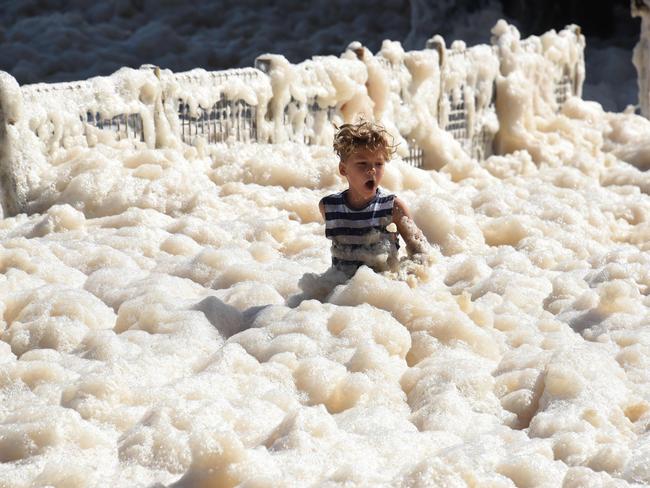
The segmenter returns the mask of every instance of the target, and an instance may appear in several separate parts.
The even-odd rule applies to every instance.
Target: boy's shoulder
[[[344,202],[344,194],[345,190],[340,192],[327,195],[322,198],[319,203],[330,205],[334,205],[339,204]]]
[[[380,198],[396,199],[397,197],[395,194],[388,191],[381,187],[379,187],[377,192],[377,196]]]
[[[342,191],[337,193],[333,193],[325,196],[319,201],[319,205],[337,205],[345,203],[345,195],[344,195],[347,190]],[[377,193],[377,198],[380,203],[389,201],[398,200],[398,196],[380,187],[379,186]]]

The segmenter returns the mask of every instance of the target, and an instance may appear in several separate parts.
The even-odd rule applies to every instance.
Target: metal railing
[[[112,116],[108,116],[94,109],[93,100],[86,97],[93,89],[91,84],[86,81],[28,85],[20,88],[24,99],[40,104],[40,100],[51,98],[66,97],[72,96],[76,104],[77,116],[83,127],[90,126],[100,130],[113,133],[116,141],[128,139],[136,141],[144,141],[144,131],[142,115],[138,113],[122,113]],[[71,112],[69,116],[75,116]]]
[[[233,69],[218,71],[193,70],[185,72],[173,73],[174,80],[184,83],[203,85],[207,84],[216,85],[221,85],[231,80],[237,79],[245,82],[249,82],[258,78],[262,75],[258,69],[252,68],[233,68]]]
[[[460,86],[461,95],[457,98],[451,93],[446,94],[447,100],[449,104],[449,113],[447,118],[447,122],[443,125],[443,129],[448,132],[466,149],[468,137],[467,116],[467,111],[465,105],[464,86]]]
[[[408,139],[408,156],[403,159],[406,163],[412,166],[419,168],[423,166],[424,159],[424,155],[423,151],[417,144],[414,139]]]
[[[387,72],[391,91],[398,95],[401,105],[410,103],[411,97],[403,83],[399,82],[403,79],[410,80],[411,75],[406,66],[402,63],[396,63],[380,55],[376,58],[382,68]],[[424,165],[424,153],[417,143],[415,139],[408,137],[406,141],[408,148],[408,155],[403,157],[403,161],[412,166],[420,168]]]
[[[117,140],[129,139],[134,140],[144,141],[144,137],[143,122],[141,114],[120,114],[110,118],[105,118],[98,112],[93,112],[87,111],[85,119],[83,115],[80,115],[80,121],[98,129],[108,131],[114,133]]]
[[[165,105],[172,103],[178,117],[181,141],[191,145],[199,136],[208,143],[243,142],[258,142],[258,108],[240,99],[235,100],[229,99],[222,93],[219,99],[210,106],[205,107],[200,105],[192,108],[186,99],[162,100]],[[451,92],[442,91],[437,115],[440,127],[451,134],[461,145],[466,152],[476,158],[484,158],[492,154],[493,133],[484,126],[468,127],[468,110],[465,85],[461,84]],[[334,123],[335,117],[341,114],[336,106],[322,106],[316,97],[309,97],[304,102],[291,97],[282,114],[282,121],[286,128],[289,140],[310,145],[318,142],[317,134],[323,123]],[[269,74],[270,66],[267,59],[256,61],[256,67],[211,72],[199,70],[171,74],[175,82],[190,86],[220,86],[236,79],[246,84]],[[117,140],[128,139],[144,141],[143,121],[140,113],[124,113],[109,117],[97,112],[80,108],[79,118],[82,123],[114,134]],[[408,104],[411,97],[404,84],[398,81],[411,77],[404,63],[396,63],[379,55],[377,59],[383,69],[387,71],[391,89],[399,96],[400,104]],[[83,92],[89,90],[89,85],[84,81],[71,83],[40,84],[22,87],[25,96],[51,96],[60,91],[72,91]],[[555,82],[554,93],[559,108],[576,91],[575,82],[568,67],[564,67],[560,78]],[[420,168],[423,164],[423,152],[414,139],[407,137],[408,155],[403,159],[409,164]],[[466,51],[448,50],[445,63],[453,62],[454,58],[466,56]],[[523,40],[522,49],[532,52],[540,51],[540,44]],[[496,112],[493,93],[491,103],[481,110]],[[159,71],[156,67],[146,65],[142,69],[149,69]],[[442,69],[441,78],[446,75]],[[473,117],[480,121],[483,117]]]
[[[315,121],[320,117],[324,116],[327,120],[331,121],[331,111],[327,110],[322,110],[314,98],[308,98],[306,103],[296,99],[292,96],[290,100],[285,107],[283,112],[282,119],[284,125],[288,131],[288,139],[294,142],[298,142],[310,145],[315,143]]]
[[[439,126],[452,135],[459,143],[465,152],[472,157],[479,160],[486,158],[493,154],[493,144],[496,133],[493,126],[487,123],[492,119],[496,120],[496,79],[491,77],[485,80],[479,80],[472,72],[468,73],[455,85],[446,86],[445,79],[452,79],[457,80],[457,76],[452,76],[448,73],[453,70],[456,63],[467,65],[472,48],[454,48],[448,50],[438,41],[428,43],[428,47],[437,49],[441,60],[441,91],[438,114],[438,120]],[[479,81],[487,83],[490,88],[488,103],[481,102],[477,94]],[[493,46],[491,53],[496,63],[497,55],[496,50]],[[470,118],[470,111],[474,113]]]
[[[330,106],[323,108],[320,106],[316,98],[308,98],[306,102],[302,102],[292,97],[290,101],[285,108],[283,114],[283,122],[290,131],[289,139],[295,142],[300,142],[309,145],[313,145],[317,143],[317,135],[319,131],[319,126],[325,123],[333,124],[337,111],[336,107]],[[301,130],[294,130],[293,127],[299,127]]]
[[[180,127],[180,137],[184,143],[193,144],[197,138],[203,138],[208,144],[231,142],[257,142],[258,138],[257,115],[257,107],[250,104],[239,98],[235,99],[229,98],[222,91],[218,100],[208,106],[199,105],[193,108],[186,99],[180,98],[169,100],[163,100],[164,105],[173,104],[173,109],[177,114]],[[227,83],[238,80],[247,85],[265,74],[254,68],[238,68],[224,71],[214,71],[194,70],[186,72],[172,74],[173,81],[185,86],[207,86],[217,88],[223,88]]]
[[[307,96],[304,101],[298,100],[292,95],[283,110],[282,119],[283,124],[286,129],[286,136],[289,141],[313,145],[318,143],[318,134],[324,124],[334,124],[337,117],[343,119],[336,105],[321,104],[317,96]],[[255,67],[262,73],[270,76],[273,60],[267,57],[261,56],[255,60]],[[313,70],[310,66],[303,63],[300,68],[307,79],[317,83],[317,77]]]
[[[558,106],[558,111],[562,107],[569,97],[575,95],[574,81],[571,76],[568,67],[565,67],[562,75],[559,79],[554,82],[554,92],[555,100]]]
[[[143,99],[132,86],[124,94],[118,86],[122,81],[89,80],[67,83],[39,84],[20,87],[10,79],[0,90],[14,90],[18,87],[24,104],[32,106],[25,112],[38,114],[22,126],[44,141],[48,151],[58,144],[94,144],[89,127],[111,134],[116,141],[128,140],[153,147],[165,141],[156,137],[158,130],[178,130],[179,140],[192,145],[202,138],[209,144],[239,142],[281,142],[287,140],[308,145],[329,143],[323,138],[332,133],[326,126],[344,121],[341,109],[349,99],[319,98],[320,77],[339,68],[330,62],[316,68],[319,59],[284,68],[298,70],[297,86],[291,86],[289,102],[277,107],[275,96],[286,97],[286,93],[273,93],[271,62],[274,57],[261,57],[254,67],[212,72],[202,70],[174,73],[150,65],[141,68],[152,72],[142,82],[156,85]],[[477,78],[491,71],[472,64],[477,57],[465,58],[471,50],[460,47],[447,50],[441,38],[434,38],[427,49],[438,49],[439,67],[437,85],[440,89],[437,105],[428,109],[438,121],[438,126],[451,134],[468,154],[481,160],[492,154],[492,145],[498,125],[494,80],[482,79],[479,91]],[[5,151],[2,175],[6,194],[25,195],[28,177],[14,173],[23,171],[21,141],[8,139],[17,137],[18,131],[8,131],[8,122],[2,119],[3,109],[0,105],[0,143],[11,151]],[[411,89],[411,74],[404,62],[382,57],[381,51],[376,58],[386,73],[392,98],[395,122],[399,124],[399,114],[409,110],[417,110]],[[574,31],[579,60],[573,65],[553,64],[557,77],[553,91],[558,110],[570,96],[580,94],[584,67],[581,63],[584,39],[576,27]],[[403,160],[416,167],[423,167],[426,155],[414,137],[413,126],[397,127],[408,146]],[[265,106],[250,104],[244,98],[246,93],[255,93],[261,85],[271,98],[261,97]],[[543,47],[538,38],[521,41],[523,49],[543,55]],[[20,212],[24,198],[19,196],[14,204],[2,206]],[[464,71],[450,72],[446,70],[460,59]],[[353,51],[362,62],[364,48],[357,46]],[[486,83],[491,83],[491,97],[487,100]],[[341,63],[357,62],[347,58],[338,58]],[[104,105],[114,110],[108,113],[101,112]],[[496,64],[501,62],[494,46]],[[278,89],[286,91],[286,85],[278,84]],[[281,112],[271,114],[270,108]]]
[[[487,115],[491,115],[496,119],[496,88],[493,84],[491,101],[487,106],[479,109],[475,108],[474,126],[470,128],[468,124],[469,117],[465,99],[466,95],[465,85],[460,85],[459,90],[461,95],[457,98],[451,93],[446,94],[449,110],[446,122],[440,120],[442,128],[456,139],[467,153],[475,159],[482,160],[493,154],[493,146],[495,133],[485,121]]]
[[[177,100],[178,106],[177,111],[180,124],[180,135],[183,142],[191,144],[199,137],[204,138],[207,143],[220,143],[232,141],[243,142],[257,142],[257,108],[248,104],[242,100],[228,100],[223,96],[208,109],[199,106],[194,113],[190,110],[190,106],[182,99]]]

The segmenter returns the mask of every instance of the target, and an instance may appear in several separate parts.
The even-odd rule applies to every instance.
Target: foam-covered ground
[[[362,268],[350,281],[329,289],[329,248],[316,204],[322,196],[344,187],[331,148],[287,143],[275,145],[172,144],[168,149],[147,149],[145,144],[94,142],[94,147],[45,144],[57,106],[40,103],[45,130],[28,110],[14,121],[37,143],[24,149],[29,156],[45,150],[43,160],[26,166],[30,212],[0,221],[0,487],[21,488],[35,486],[75,487],[462,486],[524,487],[647,486],[650,482],[650,122],[632,114],[605,113],[598,104],[571,99],[557,115],[532,112],[534,93],[527,79],[513,76],[499,82],[501,129],[498,142],[513,153],[473,162],[445,133],[421,126],[442,155],[439,171],[419,170],[397,159],[388,164],[383,184],[407,202],[432,247],[433,265],[418,271],[419,282],[403,282]],[[77,57],[67,47],[78,23],[62,17],[60,23],[36,23],[3,34],[7,40],[50,24],[71,64]],[[176,39],[159,24],[146,37],[152,45]],[[89,8],[86,15],[102,16],[102,5]],[[131,2],[116,2],[114,8],[131,9]],[[144,1],[144,11],[159,11]]]
[[[434,263],[415,289],[364,268],[324,299],[299,301],[300,287],[328,268],[329,248],[316,206],[320,197],[343,186],[330,148],[293,145],[243,145],[157,150],[97,146],[62,150],[40,184],[42,213],[0,221],[0,477],[3,486],[247,486],[469,486],[642,486],[650,484],[650,175],[619,159],[647,161],[640,148],[650,133],[648,121],[634,115],[606,114],[598,105],[574,99],[529,138],[554,137],[546,162],[535,163],[527,150],[425,172],[395,160],[388,165],[383,185],[405,199],[434,250]]]

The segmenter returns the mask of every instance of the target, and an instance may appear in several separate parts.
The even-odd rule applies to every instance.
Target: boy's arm
[[[409,256],[416,254],[428,254],[430,247],[425,237],[420,229],[416,225],[411,216],[407,206],[402,200],[396,197],[394,201],[393,212],[393,220],[399,233],[405,241]]]
[[[325,221],[325,212],[323,200],[320,200],[318,206],[319,206],[319,210],[322,217],[323,221]]]

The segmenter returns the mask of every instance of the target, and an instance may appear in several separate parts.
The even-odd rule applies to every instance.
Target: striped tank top
[[[376,271],[385,271],[396,261],[399,247],[397,234],[389,232],[386,228],[392,221],[392,214],[395,195],[386,193],[383,189],[378,189],[376,195],[364,208],[354,209],[348,206],[345,196],[348,190],[322,198],[325,216],[325,234],[332,242],[331,249],[333,266],[348,273],[354,273],[359,266],[366,265]]]

